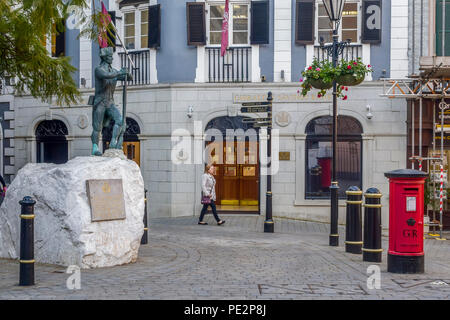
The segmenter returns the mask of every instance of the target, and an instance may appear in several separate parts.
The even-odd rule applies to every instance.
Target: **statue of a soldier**
[[[95,70],[95,94],[93,104],[92,118],[93,130],[91,138],[92,142],[92,155],[102,156],[98,146],[99,140],[99,135],[103,127],[108,127],[111,120],[113,120],[114,124],[112,132],[112,137],[109,145],[109,149],[122,149],[123,138],[123,134],[125,130],[122,116],[120,112],[117,108],[114,102],[114,93],[117,81],[120,80],[124,81],[125,79],[132,80],[131,74],[124,67],[120,71],[115,69],[111,66],[113,59],[113,51],[112,46],[100,49],[101,64]]]

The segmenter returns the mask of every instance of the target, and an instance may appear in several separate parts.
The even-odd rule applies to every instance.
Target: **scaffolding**
[[[433,221],[427,225],[433,228],[433,232],[428,234],[438,240],[445,240],[442,235],[443,225],[443,201],[447,196],[444,190],[444,172],[443,168],[444,164],[444,132],[450,132],[450,126],[444,123],[447,108],[450,112],[450,105],[445,102],[446,99],[450,99],[450,57],[434,57],[420,57],[420,75],[411,75],[406,79],[383,79],[384,83],[382,96],[393,99],[398,98],[406,99],[411,101],[411,153],[412,169],[415,169],[415,164],[418,163],[418,169],[422,171],[422,163],[426,160],[429,170],[429,183],[432,182],[432,213]],[[432,100],[433,110],[433,141],[432,145],[433,149],[432,156],[425,156],[422,154],[423,108],[423,99],[427,99]],[[419,137],[417,155],[415,148],[415,108],[418,103],[419,110]],[[440,131],[440,151],[439,156],[436,156],[436,133]],[[436,199],[439,199],[439,222],[436,218]],[[441,124],[436,123],[436,110],[439,108]],[[436,194],[436,185],[439,181],[439,195]],[[436,234],[436,227],[439,227],[439,234]],[[438,165],[439,170],[435,170]]]

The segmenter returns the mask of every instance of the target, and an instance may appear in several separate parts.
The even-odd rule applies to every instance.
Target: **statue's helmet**
[[[100,57],[112,56],[113,54],[113,48],[111,47],[104,47],[106,48],[101,48],[100,51]]]

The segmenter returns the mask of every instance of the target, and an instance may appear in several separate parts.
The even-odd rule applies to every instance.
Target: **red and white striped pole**
[[[440,168],[440,214],[444,213],[443,212],[443,166],[441,163]]]

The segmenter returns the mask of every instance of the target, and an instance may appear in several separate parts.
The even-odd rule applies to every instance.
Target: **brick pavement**
[[[341,245],[337,247],[328,247],[328,224],[275,218],[275,234],[262,233],[264,220],[262,216],[240,216],[236,215],[222,216],[228,222],[223,226],[217,226],[209,214],[205,220],[209,222],[209,226],[198,226],[196,217],[150,219],[149,244],[141,246],[138,261],[129,265],[81,271],[81,290],[69,290],[66,286],[67,275],[64,267],[36,264],[36,285],[31,287],[18,287],[18,262],[0,258],[0,299],[203,299],[425,299],[450,299],[450,241],[425,240],[425,263],[426,273],[421,275],[402,275],[386,273],[386,249],[383,255],[383,263],[379,264],[381,271],[381,290],[371,290],[367,288],[367,268],[371,263],[362,262],[362,256],[344,253],[344,227],[340,227]],[[383,238],[383,248],[387,249],[387,238]]]

